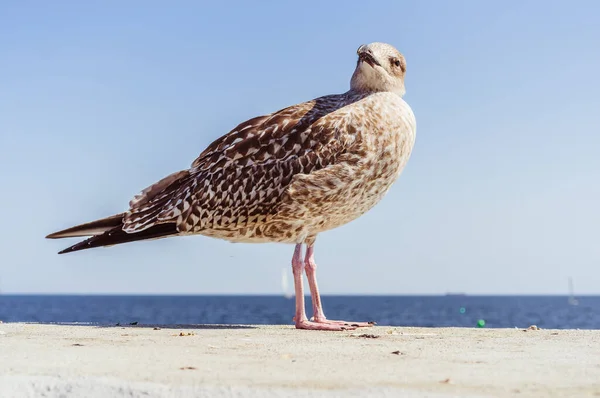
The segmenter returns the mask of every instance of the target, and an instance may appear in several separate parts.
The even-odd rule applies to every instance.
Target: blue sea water
[[[156,325],[232,324],[291,324],[294,311],[294,300],[279,296],[131,296],[97,295],[0,295],[0,320],[7,322],[76,323],[89,323],[102,325],[138,323]],[[450,296],[323,296],[324,307],[327,318],[357,321],[375,321],[380,325],[436,327],[446,326],[465,327],[476,327],[479,320],[485,320],[485,327],[494,328],[515,327],[524,328],[534,324],[542,328],[558,328],[600,329],[600,296],[584,296],[578,298],[578,305],[569,304],[566,296]],[[310,313],[310,301],[307,297],[306,303]]]

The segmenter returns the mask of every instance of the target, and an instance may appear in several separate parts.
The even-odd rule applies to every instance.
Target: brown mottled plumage
[[[236,242],[277,242],[313,245],[318,233],[340,226],[357,218],[378,203],[399,175],[409,158],[415,139],[416,123],[412,111],[403,99],[406,64],[403,56],[393,47],[381,42],[359,47],[359,58],[349,91],[343,94],[325,96],[246,121],[208,146],[192,164],[190,169],[174,173],[145,189],[129,203],[130,207],[125,213],[52,234],[51,238],[92,235],[89,239],[68,248],[61,253],[133,241],[180,235],[199,234]]]

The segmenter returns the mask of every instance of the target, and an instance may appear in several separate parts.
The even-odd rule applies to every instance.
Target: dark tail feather
[[[136,241],[161,238],[179,234],[175,223],[167,223],[165,224],[158,224],[137,233],[127,233],[123,231],[121,225],[103,233],[101,235],[93,236],[59,252],[58,254],[62,254],[98,247],[109,246]]]
[[[73,237],[80,237],[85,236],[98,235],[122,225],[124,213],[121,213],[102,219],[83,224],[50,234],[45,238],[55,239]]]

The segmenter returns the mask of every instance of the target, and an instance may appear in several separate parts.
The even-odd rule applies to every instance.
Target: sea
[[[79,323],[97,325],[184,325],[231,324],[235,325],[262,324],[293,325],[294,299],[282,296],[202,295],[187,296],[143,295],[13,295],[1,294],[0,299],[0,321],[8,322],[55,323]],[[527,328],[532,325],[547,329],[600,329],[600,296],[583,296],[575,298],[564,296],[475,296],[458,294],[434,296],[322,296],[327,318],[354,321],[375,321],[378,325],[401,326],[435,327]],[[307,296],[306,305],[310,317],[310,300]]]

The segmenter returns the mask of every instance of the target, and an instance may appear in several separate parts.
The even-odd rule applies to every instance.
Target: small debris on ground
[[[83,344],[75,343],[73,344],[72,345],[72,346],[76,346],[79,347],[83,346]]]
[[[190,332],[184,333],[185,332],[180,332],[178,336],[193,336],[196,335],[192,332]]]
[[[357,337],[362,338],[369,338],[376,339],[374,338],[379,338],[382,336],[371,334],[360,334],[362,335],[358,335]]]
[[[534,330],[540,330],[540,328],[539,327],[535,325],[533,325],[529,326],[526,330],[525,328],[523,331]]]
[[[197,368],[190,366],[186,366],[188,367],[181,367],[180,370],[194,370]]]
[[[447,379],[440,381],[440,383],[445,384],[450,384],[452,383],[450,378],[447,378]]]
[[[385,332],[388,334],[393,335],[398,334],[396,330],[392,329],[390,329]]]
[[[556,332],[552,332],[554,333],[551,333],[551,335],[557,335],[560,333]]]
[[[403,355],[405,354],[400,351],[398,349],[397,351],[393,351],[392,354],[399,355]]]
[[[154,327],[153,330],[160,330],[162,329],[158,327]]]

